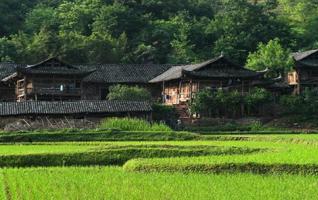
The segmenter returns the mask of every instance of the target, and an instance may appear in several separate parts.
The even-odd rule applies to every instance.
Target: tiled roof
[[[218,57],[198,64],[186,65],[175,66],[171,68],[165,72],[149,81],[152,83],[167,81],[181,78],[185,74],[199,77],[214,78],[224,78],[239,77],[243,78],[248,77],[254,77],[260,74],[257,72],[246,69],[233,63],[222,55]],[[224,67],[220,68],[216,63],[225,63]]]
[[[297,52],[292,54],[294,59],[297,61],[300,61],[304,59],[313,54],[318,52],[318,49],[313,49],[315,50],[311,50],[303,52]]]
[[[260,72],[257,72],[242,68],[243,69],[232,69],[216,70],[212,69],[199,71],[187,72],[185,73],[188,74],[190,76],[197,77],[216,78],[246,78],[255,77],[264,73]]]
[[[89,65],[64,65],[56,67],[41,65],[46,61],[44,61],[35,65],[20,65],[14,64],[0,63],[0,80],[14,74],[18,71],[24,73],[39,74],[37,75],[48,74],[64,75],[73,74],[83,75],[86,77],[82,80],[85,82],[102,83],[148,83],[152,79],[161,74],[172,67],[174,65],[164,64],[111,64]]]
[[[65,75],[79,75],[83,74],[84,75],[90,73],[94,71],[94,69],[88,68],[85,70],[63,62],[56,58],[49,58],[49,59],[33,65],[28,65],[25,67],[20,67],[19,66],[18,71],[24,74],[35,74],[42,75],[40,74]]]
[[[8,116],[31,115],[51,115],[84,114],[99,114],[115,113],[138,112],[151,112],[152,108],[149,102],[123,101],[84,101],[68,102],[58,101],[54,102],[32,101],[28,101],[24,102],[0,102],[0,116]]]
[[[82,68],[93,68],[97,70],[84,78],[85,82],[108,83],[148,83],[152,79],[166,71],[172,67],[172,65],[148,64],[103,64],[105,65],[83,66],[76,66]]]
[[[18,67],[22,67],[24,65],[20,65],[11,63],[0,63],[0,81],[5,78],[11,75],[16,72],[16,71]]]
[[[71,65],[64,63],[56,58],[53,58],[46,60],[34,65],[17,66],[12,64],[11,69],[10,67],[6,68],[6,72],[1,73],[1,66],[0,69],[0,77],[7,77],[13,74],[18,67],[19,72],[37,74],[54,74],[59,75],[74,74],[83,75],[84,77],[83,82],[100,83],[154,83],[172,80],[180,78],[185,74],[191,74],[195,76],[208,77],[212,78],[217,77],[256,77],[259,73],[246,69],[233,63],[222,55],[216,58],[197,64],[184,65],[154,64],[112,64],[90,65]],[[50,62],[61,63],[57,66],[50,64]],[[223,65],[221,69],[218,65],[219,63]]]

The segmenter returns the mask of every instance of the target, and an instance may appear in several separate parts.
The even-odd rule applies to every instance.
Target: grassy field
[[[0,166],[5,167],[0,169],[0,199],[145,199],[308,199],[315,199],[318,194],[318,135],[312,134],[251,134],[243,135],[231,134],[221,135],[213,134],[202,136],[190,133],[175,133],[169,132],[170,139],[166,141],[135,141],[135,136],[142,137],[142,132],[127,132],[119,133],[107,132],[97,133],[103,135],[112,134],[132,141],[106,141],[109,136],[103,137],[103,141],[84,141],[62,140],[59,135],[57,142],[47,141],[50,136],[63,133],[27,133],[33,136],[36,142],[20,142],[7,140],[0,144]],[[2,133],[2,137],[23,134],[21,133]],[[64,135],[73,134],[84,135],[93,133],[75,133],[71,132]],[[143,140],[150,139],[148,131]],[[189,141],[189,135],[196,139]],[[167,133],[162,133],[157,138],[162,137]],[[40,134],[40,138],[35,138]]]

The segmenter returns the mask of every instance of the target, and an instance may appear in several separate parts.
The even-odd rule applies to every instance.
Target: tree
[[[273,40],[271,40],[266,44],[260,43],[256,52],[248,54],[247,62],[246,66],[251,69],[260,71],[261,70],[269,69],[269,75],[273,76],[282,75],[290,70],[293,65],[293,61],[290,50],[288,49],[284,49],[280,43],[280,40],[277,38]]]
[[[248,111],[247,110],[248,115],[249,115],[253,113],[259,113],[259,109],[260,111],[263,105],[273,102],[272,101],[272,95],[270,92],[263,88],[253,88],[244,98],[244,103],[247,107]]]
[[[151,95],[149,91],[147,89],[136,86],[117,85],[110,87],[109,92],[108,96],[107,94],[107,99],[110,100],[120,100],[139,101],[150,101],[151,99]]]
[[[257,1],[245,0],[167,0],[163,1],[149,0],[138,1],[128,0],[53,0],[1,0],[0,5],[0,38],[4,37],[1,43],[1,60],[11,60],[15,62],[28,62],[41,59],[47,54],[51,55],[56,49],[53,44],[42,45],[47,53],[33,54],[28,60],[29,52],[37,53],[40,45],[35,41],[45,41],[54,38],[58,53],[66,61],[78,63],[114,62],[137,63],[193,63],[209,59],[214,56],[218,56],[222,52],[241,64],[245,63],[249,52],[255,52],[260,41],[265,44],[275,38],[279,38],[282,46],[297,51],[301,49],[318,48],[317,28],[318,23],[317,0],[262,0]],[[45,48],[54,46],[52,51]]]
[[[235,59],[240,63],[243,64],[249,52],[255,50],[256,48],[255,44],[262,42],[267,42],[272,39],[277,37],[282,38],[290,37],[288,26],[277,19],[277,15],[262,4],[253,4],[249,1],[245,0],[229,0],[224,2],[224,9],[216,15],[214,21],[213,19],[207,28],[207,32],[213,35],[216,39],[212,50],[215,55],[219,55],[222,51],[226,55],[228,55]]]
[[[181,14],[177,16],[172,20],[175,21],[178,26],[178,31],[174,36],[174,40],[171,41],[171,43],[172,51],[170,55],[170,59],[171,63],[191,63],[195,61],[196,60],[196,56],[193,50],[195,46],[193,43],[192,45],[189,39],[192,24],[191,22],[187,22],[186,19],[185,19],[188,13],[181,13]]]
[[[134,10],[122,4],[118,3],[113,3],[115,4],[104,6],[99,9],[99,13],[94,20],[92,25],[94,32],[105,33],[111,34],[114,37],[118,37],[125,32],[129,38],[136,36],[146,23],[142,16],[138,15]]]
[[[308,49],[318,47],[314,44],[318,42],[317,28],[318,24],[318,5],[317,0],[278,0],[280,4],[280,9],[278,13],[281,19],[291,26],[292,31],[296,33],[297,44],[293,44],[297,50],[300,48],[304,49]]]
[[[33,9],[32,11],[28,13],[25,20],[24,27],[25,31],[30,34],[39,32],[40,30],[44,28],[51,31],[58,31],[59,21],[57,17],[57,13],[55,9],[51,7],[47,7],[41,4]]]
[[[99,0],[83,0],[79,1],[80,0],[72,2],[64,1],[58,6],[57,10],[57,14],[58,18],[61,23],[60,28],[59,26],[60,31],[71,32],[77,32],[83,35],[87,36],[91,34],[92,32],[92,25],[102,4],[103,3]]]
[[[5,37],[1,38],[0,39],[0,62],[13,61],[14,57],[16,53],[15,51],[16,51],[14,44],[13,45],[12,41]]]
[[[219,105],[218,106],[218,102],[216,100],[216,96],[214,92],[213,92],[209,89],[203,89],[196,93],[191,103],[190,108],[191,113],[198,113],[202,115],[202,116],[206,116],[211,117],[215,115]]]
[[[0,3],[0,37],[4,36],[8,36],[11,34],[15,34],[20,30],[23,25],[25,17],[25,13],[26,13],[33,8],[33,6],[40,2],[36,0],[26,0],[22,1],[18,0],[1,0]]]

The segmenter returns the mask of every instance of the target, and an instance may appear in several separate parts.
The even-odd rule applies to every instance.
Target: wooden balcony
[[[41,95],[48,95],[65,96],[80,96],[81,94],[81,89],[79,88],[65,88],[62,90],[59,88],[49,88],[38,87],[34,88],[26,88],[26,94],[30,95],[34,94]]]

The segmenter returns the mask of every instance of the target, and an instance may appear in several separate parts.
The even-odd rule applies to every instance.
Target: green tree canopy
[[[121,100],[140,101],[150,101],[151,99],[151,95],[149,91],[147,89],[136,86],[117,85],[110,87],[109,92],[108,96],[107,94],[107,99],[110,100]]]
[[[286,72],[290,70],[293,65],[293,62],[290,50],[286,49],[284,49],[280,43],[280,40],[276,38],[277,39],[271,40],[266,44],[260,43],[258,46],[257,51],[248,55],[247,62],[246,66],[251,69],[260,71],[261,70],[269,69],[269,74],[273,76],[276,76],[280,74],[282,75]]]
[[[29,63],[42,60],[46,56],[58,54],[63,60],[72,63],[191,63],[206,60],[219,55],[222,52],[242,64],[246,62],[248,53],[256,51],[258,43],[266,43],[275,38],[279,38],[283,47],[290,48],[294,51],[318,47],[317,27],[318,23],[318,8],[316,0],[264,0],[260,1],[244,0],[168,0],[164,1],[150,0],[137,1],[107,0],[74,0],[70,1],[60,0],[26,0],[22,1],[14,0],[3,0],[0,4],[0,35],[1,41],[0,60],[10,60],[17,62]]]

